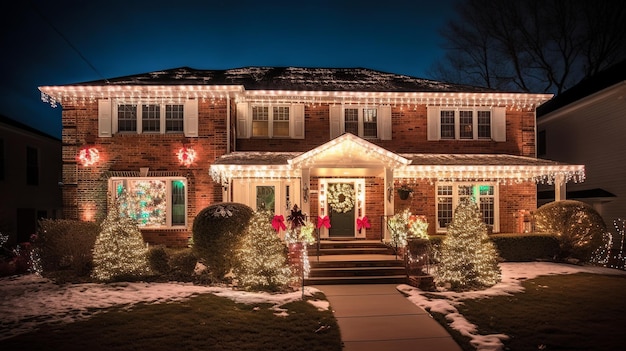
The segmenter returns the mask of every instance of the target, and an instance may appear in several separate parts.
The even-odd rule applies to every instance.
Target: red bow
[[[357,219],[357,228],[359,231],[363,228],[371,228],[371,225],[367,216],[364,216],[364,217]]]
[[[281,229],[285,231],[286,227],[284,223],[284,216],[282,215],[275,215],[272,220],[272,226],[277,232],[281,230]]]
[[[330,220],[328,216],[323,216],[325,217],[318,216],[318,219],[317,228],[319,228],[323,226],[327,228],[327,229],[331,227],[330,222]]]

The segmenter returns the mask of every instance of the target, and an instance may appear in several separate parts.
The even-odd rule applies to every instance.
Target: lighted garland
[[[336,184],[330,184],[328,188],[327,201],[332,210],[336,212],[342,213],[346,213],[350,211],[354,208],[354,189],[350,185],[343,183],[338,183]]]

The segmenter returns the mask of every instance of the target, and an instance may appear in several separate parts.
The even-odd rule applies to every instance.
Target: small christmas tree
[[[451,289],[456,291],[481,289],[495,285],[501,280],[501,274],[498,264],[498,253],[495,246],[488,236],[488,231],[477,205],[469,198],[461,202],[456,209],[452,221],[447,228],[447,233],[441,244],[440,257],[436,272],[436,281],[438,285],[445,285],[449,284]]]
[[[126,196],[123,192],[118,198],[111,208],[101,226],[102,229],[96,240],[93,251],[93,260],[94,266],[92,274],[93,278],[100,281],[108,281],[124,279],[135,279],[146,275],[150,273],[147,257],[148,249],[144,242],[136,221],[120,210]]]
[[[287,261],[287,253],[286,246],[276,234],[271,224],[271,213],[264,211],[260,211],[254,213],[243,235],[240,248],[236,250],[235,257],[234,272],[239,282],[240,286],[248,290],[255,289],[273,291],[279,290],[288,284],[291,276]]]

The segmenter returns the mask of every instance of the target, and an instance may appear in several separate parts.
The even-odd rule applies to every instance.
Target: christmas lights
[[[195,150],[192,148],[183,147],[178,150],[177,154],[177,158],[180,164],[184,166],[188,167],[194,163],[196,159],[197,155]]]
[[[85,147],[80,150],[77,157],[78,161],[85,167],[87,167],[96,164],[100,159],[99,151],[96,148],[92,147]]]

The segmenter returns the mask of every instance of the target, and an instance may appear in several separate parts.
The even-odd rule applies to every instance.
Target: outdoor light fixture
[[[178,150],[177,155],[178,160],[181,165],[188,167],[195,161],[196,157],[196,152],[193,148],[189,147],[183,147]]]
[[[95,147],[83,147],[79,152],[77,157],[79,162],[85,167],[87,167],[95,164],[99,161],[100,157],[99,152]]]

